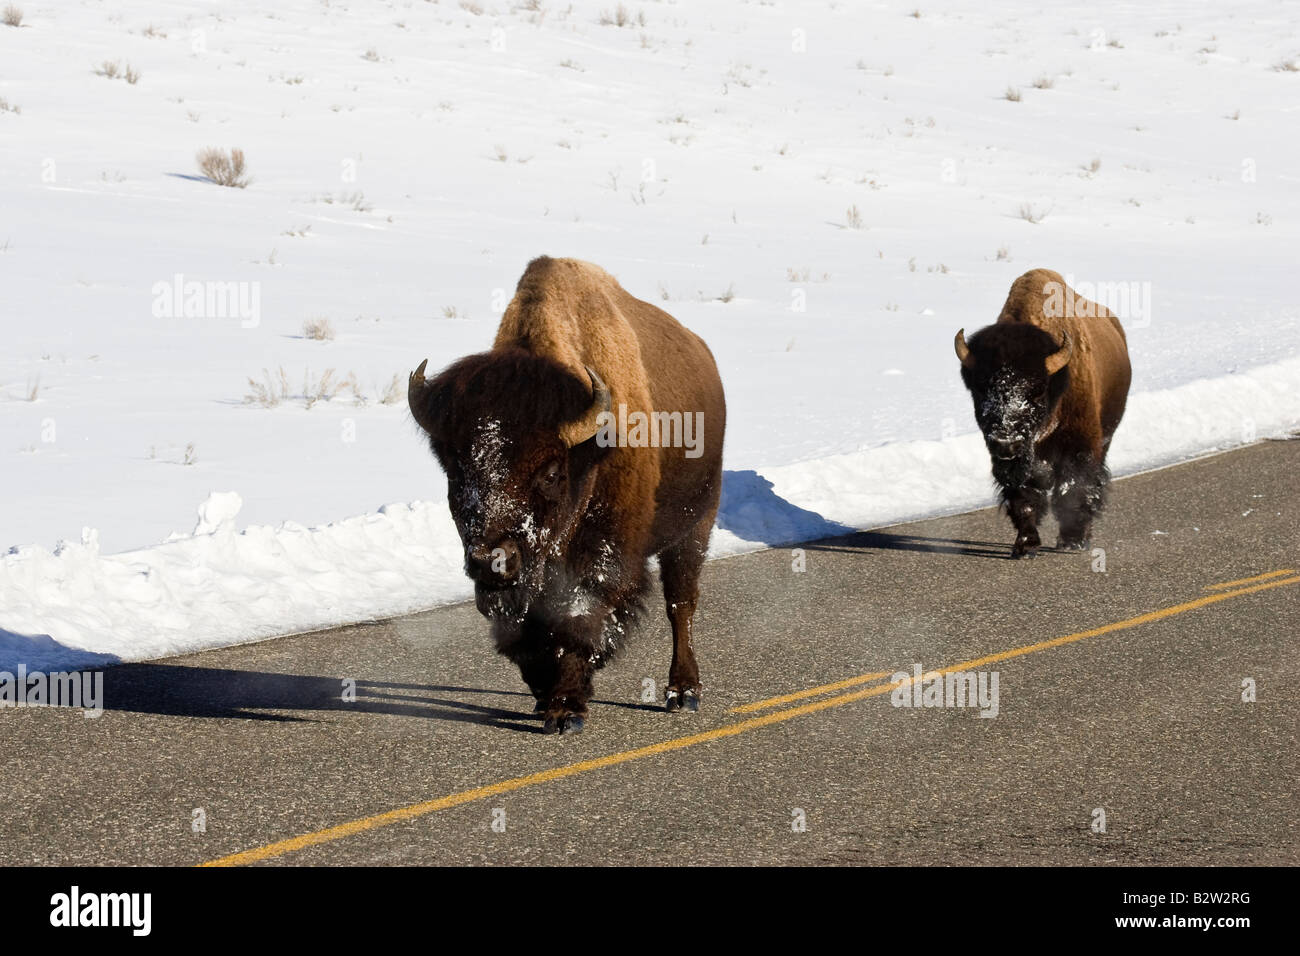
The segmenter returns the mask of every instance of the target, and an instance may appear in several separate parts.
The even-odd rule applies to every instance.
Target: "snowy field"
[[[950,343],[995,318],[1011,280],[1033,266],[1057,269],[1077,286],[1123,290],[1135,390],[1110,458],[1118,476],[1300,425],[1300,314],[1295,273],[1300,236],[1300,12],[1283,1],[1101,3],[1052,13],[1024,0],[973,3],[585,2],[291,0],[275,3],[25,1],[20,25],[0,28],[0,550],[0,668],[142,659],[429,607],[470,595],[439,471],[405,408],[405,376],[424,357],[433,369],[486,346],[523,266],[538,253],[592,259],[701,334],[717,355],[728,396],[727,478],[714,551],[720,555],[992,502],[993,485]],[[252,183],[226,189],[202,178],[194,157],[206,146],[243,149]]]

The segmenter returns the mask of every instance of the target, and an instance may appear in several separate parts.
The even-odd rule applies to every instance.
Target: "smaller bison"
[[[582,730],[595,675],[623,643],[649,589],[648,559],[656,555],[674,641],[665,702],[668,710],[698,710],[702,688],[692,640],[699,579],[721,492],[725,401],[714,358],[703,341],[665,312],[628,294],[606,271],[583,261],[540,257],[529,264],[503,316],[492,350],[459,360],[428,381],[422,362],[409,382],[409,406],[447,476],[449,506],[465,549],[465,570],[474,582],[477,609],[489,619],[497,651],[515,663],[536,699],[547,733],[575,733]]]
[[[1016,534],[1012,557],[1034,557],[1041,543],[1037,528],[1050,500],[1059,525],[1058,549],[1088,548],[1093,521],[1101,510],[1109,476],[1105,464],[1108,447],[1125,409],[1131,374],[1125,334],[1117,318],[1107,308],[1078,296],[1054,270],[1034,269],[1015,280],[996,323],[976,332],[968,342],[960,329],[954,343],[963,382],[972,395],[975,415],[992,459],[992,471]]]

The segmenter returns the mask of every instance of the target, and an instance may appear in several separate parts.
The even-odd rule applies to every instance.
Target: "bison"
[[[703,340],[656,306],[634,298],[600,267],[579,260],[540,257],[529,263],[505,312],[491,350],[462,358],[428,381],[423,361],[409,379],[409,406],[447,477],[449,507],[464,547],[466,573],[473,580],[477,610],[490,620],[496,650],[516,664],[534,696],[547,733],[580,733],[593,687],[593,676],[624,642],[649,590],[648,558],[656,555],[674,644],[664,704],[669,711],[699,709],[701,686],[692,633],[701,570],[719,502],[725,415],[724,393],[713,356]]]
[[[1015,280],[996,323],[976,332],[967,343],[962,329],[955,336],[955,351],[961,363],[961,378],[972,396],[976,418],[992,458],[992,471],[1016,534],[1012,557],[1034,557],[1041,543],[1037,528],[1050,500],[1059,525],[1058,549],[1080,549],[1089,547],[1092,523],[1101,510],[1109,477],[1105,463],[1108,446],[1124,412],[1131,376],[1125,334],[1116,316],[1103,306],[1078,296],[1054,270],[1034,269]]]

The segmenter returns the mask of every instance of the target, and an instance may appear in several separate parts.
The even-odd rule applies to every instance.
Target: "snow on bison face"
[[[585,512],[594,487],[595,465],[605,452],[595,440],[595,416],[609,407],[609,390],[591,369],[585,384],[553,363],[529,355],[487,353],[461,360],[432,381],[424,381],[423,364],[411,378],[409,398],[413,414],[430,437],[431,446],[447,476],[449,507],[464,547],[466,573],[474,582],[477,609],[487,617],[519,621],[539,601],[548,581],[564,577],[566,548]]]
[[[961,363],[962,380],[972,396],[975,416],[997,472],[1026,471],[1032,466],[1036,443],[1052,431],[1052,415],[1069,382],[1068,364],[1073,348],[1068,336],[1060,344],[1047,332],[1028,324],[1000,323],[977,332],[967,344],[962,329],[955,338],[955,348]]]
[[[578,514],[571,496],[568,449],[555,437],[537,436],[531,441],[512,440],[504,434],[499,419],[483,418],[473,430],[468,448],[450,450],[443,462],[448,476],[448,498],[450,509],[465,548],[465,569],[474,584],[478,611],[489,617],[521,618],[542,591],[548,562],[562,557],[562,547]]]

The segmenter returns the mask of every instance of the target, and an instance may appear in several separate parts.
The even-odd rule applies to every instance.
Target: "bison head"
[[[997,323],[977,332],[967,343],[962,329],[955,335],[954,346],[961,363],[961,376],[973,399],[975,415],[998,474],[1026,473],[1032,467],[1035,443],[1050,431],[1053,413],[1069,383],[1069,363],[1074,349],[1068,333],[1060,343],[1049,333],[1033,325],[1018,323]]]
[[[466,572],[474,582],[477,608],[486,616],[520,620],[543,590],[549,566],[558,563],[595,487],[596,464],[609,450],[596,442],[597,415],[610,409],[610,389],[589,366],[584,381],[553,361],[519,348],[472,355],[457,362],[430,381],[425,379],[423,362],[410,378],[408,398],[413,417],[429,436],[430,446],[447,475],[449,507],[464,546]]]

